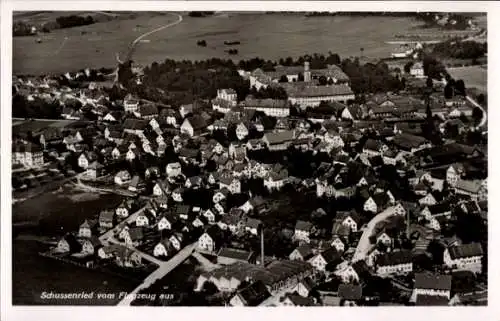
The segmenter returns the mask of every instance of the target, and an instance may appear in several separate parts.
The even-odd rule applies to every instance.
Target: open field
[[[447,68],[447,70],[454,79],[463,79],[467,88],[476,87],[479,91],[487,92],[487,66],[467,66],[469,67]]]
[[[16,22],[23,21],[21,22],[32,23],[38,25],[49,22],[55,21],[57,17],[75,15],[80,16],[90,16],[94,18],[94,20],[98,22],[102,20],[103,21],[109,20],[108,17],[115,17],[119,16],[119,15],[101,11],[92,11],[94,12],[86,11],[46,11],[17,11],[13,13],[13,21]]]
[[[199,60],[214,57],[240,59],[246,59],[258,56],[268,59],[276,59],[289,56],[295,57],[307,53],[320,53],[337,52],[343,57],[356,56],[360,55],[360,48],[364,48],[363,55],[376,58],[388,56],[395,46],[384,43],[394,38],[395,33],[415,32],[418,22],[409,18],[383,17],[305,17],[301,14],[255,14],[227,13],[205,18],[192,18],[183,13],[184,19],[180,24],[164,29],[145,38],[146,42],[139,42],[133,58],[138,64],[147,65],[155,61],[162,61],[166,58]],[[68,29],[55,30],[51,33],[39,36],[14,38],[13,51],[13,74],[32,74],[59,73],[89,67],[97,68],[115,66],[115,52],[126,52],[128,45],[141,34],[177,20],[176,16],[145,12],[137,15],[135,19],[117,19],[96,24]],[[239,50],[239,55],[231,56],[224,51],[229,48],[223,44],[226,40],[242,42],[240,46],[233,46]],[[204,39],[207,43],[207,47],[203,48],[196,45],[196,41]],[[43,41],[40,43],[35,42],[38,37]]]
[[[115,53],[125,53],[128,49],[129,44],[140,35],[154,28],[178,20],[174,16],[155,13],[144,13],[134,19],[116,19],[105,22],[79,27],[54,30],[50,33],[35,36],[19,37],[13,38],[13,74],[33,74],[60,73],[91,67],[91,68],[110,67],[116,65]],[[41,43],[37,43],[37,38],[41,38]]]

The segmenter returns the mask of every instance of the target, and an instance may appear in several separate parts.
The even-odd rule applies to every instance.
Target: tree
[[[457,93],[463,96],[466,96],[466,90],[464,81],[461,79],[460,79],[455,82],[455,89]]]
[[[282,75],[279,80],[280,83],[284,83],[288,82],[288,79],[286,75]]]
[[[414,63],[412,62],[414,61],[410,61],[406,63],[404,67],[405,74],[406,73],[410,73],[410,70]]]
[[[323,76],[320,76],[318,80],[319,84],[319,85],[323,86],[327,85],[327,79],[326,77],[322,75]]]
[[[203,292],[208,295],[212,295],[219,292],[215,284],[210,281],[206,281],[203,286]]]
[[[404,77],[403,76],[400,80],[402,88],[403,89],[407,88],[406,87],[406,78]]]
[[[472,117],[474,120],[474,121],[476,124],[479,123],[483,116],[483,114],[482,110],[478,107],[474,107],[472,113]]]
[[[432,90],[433,86],[433,81],[431,77],[427,77],[426,84],[427,88],[431,88]]]
[[[445,86],[444,89],[444,95],[445,99],[449,99],[453,98],[454,92],[453,87],[449,81]]]
[[[485,94],[482,93],[477,96],[477,101],[480,105],[484,105],[486,101],[486,97]]]

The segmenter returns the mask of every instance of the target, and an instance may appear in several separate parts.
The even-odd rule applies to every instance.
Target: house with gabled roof
[[[245,221],[245,231],[253,235],[258,235],[259,231],[260,232],[262,225],[263,224],[261,220],[253,218],[247,218]]]
[[[343,306],[357,306],[362,299],[363,297],[362,293],[362,289],[363,289],[361,285],[353,284],[340,284],[337,291],[338,293],[338,297],[340,298],[342,307]]]
[[[437,204],[437,202],[432,193],[428,193],[427,195],[422,198],[419,199],[418,202],[421,206],[431,206]]]
[[[253,252],[246,251],[244,250],[226,247],[222,247],[217,254],[217,264],[224,265],[229,265],[233,264],[237,262],[243,262],[250,263],[253,258],[254,254]]]
[[[149,211],[145,210],[146,211],[142,211],[136,218],[135,222],[137,227],[148,227],[152,225],[155,220],[155,216]]]
[[[175,163],[171,163],[167,164],[166,169],[166,173],[168,177],[176,177],[182,174],[182,167],[180,163],[178,162],[173,162]]]
[[[211,226],[202,234],[198,240],[197,247],[198,250],[207,252],[214,253],[222,246],[223,238],[223,232],[216,226]]]
[[[181,133],[187,134],[191,137],[200,135],[207,127],[207,124],[205,119],[200,115],[194,115],[187,118],[185,118],[180,128]]]
[[[261,281],[256,281],[245,287],[237,291],[235,295],[231,298],[230,303],[229,301],[230,306],[237,307],[254,306],[258,306],[271,296],[268,289],[265,284]]]
[[[190,205],[182,204],[178,204],[180,205],[176,205],[173,209],[173,212],[177,218],[181,219],[182,220],[189,220],[189,219],[191,212],[191,207]]]
[[[169,256],[170,253],[172,253],[173,248],[170,242],[167,238],[163,238],[165,239],[160,240],[155,246],[153,250],[153,255],[156,257],[165,257]]]
[[[370,156],[378,156],[384,153],[388,148],[388,146],[383,143],[379,140],[377,140],[369,138],[370,139],[367,139],[364,145],[362,150],[365,155]]]
[[[295,293],[287,293],[287,294],[280,298],[280,306],[291,307],[289,306],[299,307],[303,307],[314,306],[318,305],[313,298],[309,297],[305,297]]]
[[[104,228],[108,228],[108,229],[113,227],[115,222],[114,218],[115,212],[112,210],[104,210],[100,212],[99,219],[99,227]]]
[[[288,174],[288,170],[284,168],[279,170],[274,170],[274,169],[267,174],[264,180],[264,186],[269,190],[280,190],[287,182],[289,177]]]
[[[83,152],[78,158],[78,164],[81,168],[86,169],[87,169],[89,165],[97,159],[97,155],[95,153],[91,152]]]
[[[231,231],[231,233],[235,234],[243,230],[244,230],[244,226],[245,218],[243,211],[240,209],[232,208],[229,213],[225,214],[222,218],[217,224],[221,230],[227,230]],[[240,211],[235,211],[238,210]]]
[[[225,187],[215,191],[213,196],[212,199],[214,203],[218,203],[223,200],[227,198],[230,193],[230,191],[226,188]]]
[[[404,151],[410,153],[414,153],[420,150],[427,148],[431,146],[428,140],[424,137],[411,134],[407,133],[402,133],[394,136],[391,142],[398,150]]]
[[[89,238],[93,235],[94,235],[96,227],[97,227],[97,221],[95,220],[86,220],[80,225],[78,233],[78,237]]]
[[[482,264],[483,252],[482,247],[480,243],[470,243],[468,244],[456,245],[448,247],[443,253],[443,257],[444,265],[448,268],[455,270],[467,270],[476,273],[480,273],[482,270]]]
[[[181,232],[177,232],[173,234],[169,237],[170,245],[171,243],[172,247],[177,251],[179,251],[181,250],[184,243],[185,243],[184,239],[184,234]]]
[[[450,275],[438,274],[424,273],[415,273],[415,279],[413,291],[409,302],[415,302],[418,296],[422,295],[435,296],[445,297],[446,299],[450,299],[452,276]]]
[[[469,180],[459,179],[455,186],[455,192],[458,194],[466,195],[470,196],[473,200],[487,200],[487,180]]]
[[[77,253],[81,251],[82,247],[81,243],[79,243],[77,239],[73,234],[67,233],[59,240],[55,249],[56,252],[61,253]]]
[[[262,139],[265,144],[270,151],[281,151],[286,150],[295,138],[295,131],[289,131],[272,132],[266,133]]]
[[[338,236],[333,236],[330,242],[330,246],[336,249],[337,251],[337,252],[341,253],[345,251],[346,243],[346,242],[342,240],[343,239]]]
[[[201,177],[199,176],[194,176],[187,178],[185,182],[184,187],[190,189],[198,189],[202,187],[203,181]]]
[[[292,293],[296,293],[301,296],[304,297],[308,297],[311,291],[315,286],[315,282],[309,277],[307,277],[298,282],[296,286],[290,290]]]
[[[102,245],[98,237],[97,236],[93,236],[89,238],[87,238],[82,240],[82,253],[88,255],[92,255],[97,253],[100,247],[101,249]]]
[[[208,223],[209,224],[215,224],[218,220],[219,216],[214,209],[208,209],[204,211],[202,211],[202,215],[206,220]]]
[[[158,196],[162,196],[169,195],[170,189],[170,183],[166,179],[164,180],[156,180],[156,182],[154,186],[153,187],[153,196],[160,197]]]
[[[349,212],[338,212],[335,219],[338,223],[339,221],[341,225],[348,227],[352,232],[357,232],[361,221],[359,214],[355,211],[351,211]]]
[[[178,203],[183,202],[183,200],[184,188],[183,188],[180,187],[173,190],[171,195],[173,200]]]
[[[294,239],[308,242],[310,239],[310,235],[313,231],[313,224],[309,222],[300,220],[298,220],[295,226]]]
[[[158,116],[158,109],[155,105],[151,104],[140,105],[139,107],[135,112],[134,110],[134,114],[136,117],[148,120],[151,120]]]
[[[314,256],[312,247],[308,244],[304,243],[295,248],[289,256],[290,261],[291,260],[296,260],[307,261]]]
[[[117,217],[121,218],[125,218],[129,216],[137,207],[134,200],[130,199],[124,199],[115,209],[115,213]]]
[[[392,275],[396,275],[407,274],[413,271],[413,259],[411,251],[403,250],[401,251],[395,251],[388,253],[383,254],[378,256],[375,262],[377,274],[380,276],[385,277]]]
[[[222,191],[222,189],[226,189],[230,191],[232,195],[233,194],[236,194],[241,193],[241,181],[237,178],[226,175],[219,177],[219,187]]]
[[[158,231],[167,230],[171,230],[173,227],[176,221],[178,220],[173,213],[168,212],[160,215],[157,220],[157,225]]]
[[[361,260],[355,262],[351,264],[347,264],[343,267],[334,272],[335,274],[341,278],[342,282],[346,283],[359,282],[364,278],[370,274],[368,267],[365,261]]]
[[[123,123],[123,129],[125,133],[128,133],[136,135],[143,135],[144,131],[149,124],[147,120],[143,120],[137,119],[127,118]]]
[[[315,256],[308,260],[308,261],[317,271],[324,272],[327,270],[327,266],[331,265],[335,265],[341,262],[342,262],[341,256],[340,255],[335,248],[332,247],[325,250],[315,255]]]
[[[142,243],[144,237],[143,228],[141,227],[134,227],[127,229],[123,236],[125,243],[131,245],[135,247]]]
[[[130,180],[128,190],[132,192],[139,192],[139,193],[145,190],[145,183],[143,179],[140,176],[136,175]]]

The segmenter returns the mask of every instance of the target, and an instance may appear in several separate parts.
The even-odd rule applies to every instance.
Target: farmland
[[[483,92],[487,92],[487,66],[467,66],[469,67],[448,68],[447,70],[454,79],[463,79],[465,83],[466,87],[470,88],[475,87],[479,90]]]
[[[274,59],[290,56],[295,57],[303,54],[316,52],[320,53],[337,52],[343,57],[356,56],[360,55],[360,48],[364,48],[363,55],[370,57],[387,57],[395,46],[384,43],[393,38],[396,32],[414,31],[419,23],[409,18],[385,17],[305,17],[301,14],[254,14],[227,13],[205,18],[193,18],[184,14],[184,20],[179,24],[152,34],[139,43],[134,54],[135,63],[147,65],[155,61],[162,61],[166,58],[200,60],[213,57],[243,59],[259,56],[268,59]],[[146,12],[137,14],[133,18],[117,19],[86,26],[58,30],[37,36],[17,37],[13,39],[13,74],[35,74],[58,73],[90,67],[95,68],[115,66],[115,52],[125,52],[129,44],[140,35],[150,30],[177,20],[173,15]],[[240,41],[239,55],[229,56],[225,51],[229,47],[224,45],[224,41]],[[195,44],[200,40],[206,40],[208,46],[202,49]],[[37,43],[37,38],[41,38],[41,43]]]

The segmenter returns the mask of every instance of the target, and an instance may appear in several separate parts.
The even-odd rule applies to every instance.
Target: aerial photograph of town
[[[12,21],[12,305],[288,307],[411,306],[488,306],[488,169],[487,14],[478,12],[429,12],[141,11],[13,11]]]

